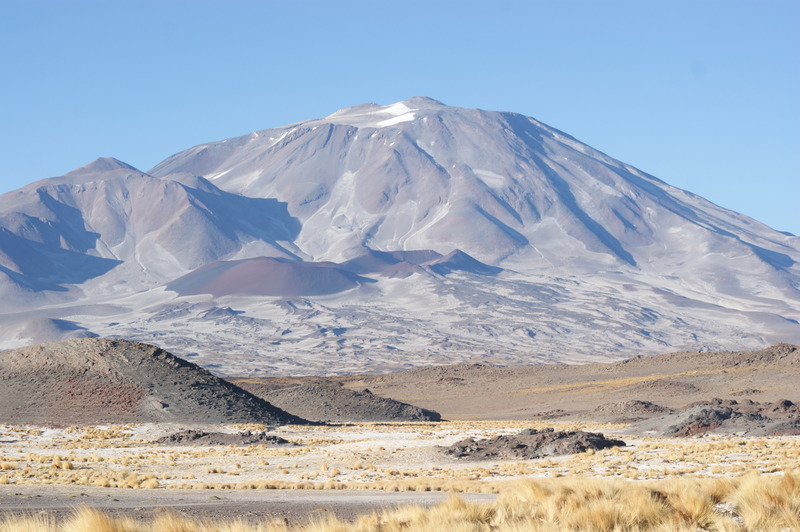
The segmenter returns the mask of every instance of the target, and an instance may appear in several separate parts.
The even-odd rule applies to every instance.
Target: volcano
[[[545,124],[520,114],[453,107],[429,98],[417,97],[389,105],[364,104],[315,119],[197,146],[171,156],[145,173],[110,157],[0,196],[0,293],[16,306],[0,316],[0,347],[18,347],[32,342],[30,320],[64,320],[88,333],[156,343],[179,354],[193,353],[223,373],[320,373],[385,370],[452,362],[514,363],[587,361],[676,350],[739,349],[800,341],[800,239],[723,208],[606,155]]]

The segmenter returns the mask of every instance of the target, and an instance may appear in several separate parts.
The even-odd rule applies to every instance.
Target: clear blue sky
[[[800,235],[800,1],[794,0],[480,1],[286,0],[282,1],[124,0],[0,0],[0,161],[0,193],[44,177],[61,175],[100,156],[114,156],[145,171],[171,154],[194,145],[332,113],[341,108],[365,102],[387,104],[417,95],[429,96],[451,105],[518,112],[534,117],[663,180],[783,230]]]

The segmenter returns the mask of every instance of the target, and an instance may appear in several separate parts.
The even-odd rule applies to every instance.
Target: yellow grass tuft
[[[56,526],[52,519],[47,516],[37,515],[26,515],[28,516],[17,517],[7,516],[2,520],[0,520],[0,532],[55,532]]]
[[[754,475],[728,481],[687,479],[652,482],[626,482],[619,480],[590,479],[528,480],[503,493],[491,504],[469,502],[454,496],[432,507],[408,506],[360,517],[354,522],[343,522],[329,515],[302,526],[289,526],[283,523],[261,523],[196,521],[168,513],[161,514],[148,521],[114,518],[88,508],[78,509],[62,523],[39,517],[6,518],[0,525],[0,532],[340,532],[448,531],[539,532],[569,531],[580,532],[695,532],[699,530],[714,530],[730,532],[800,530],[800,477],[789,471],[782,475]],[[335,489],[337,485],[329,481],[325,489]]]
[[[95,509],[83,507],[75,510],[72,515],[63,525],[59,530],[65,532],[140,532],[142,529],[138,524],[131,520],[126,518],[112,518]]]

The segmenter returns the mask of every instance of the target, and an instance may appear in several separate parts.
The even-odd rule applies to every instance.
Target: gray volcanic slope
[[[114,159],[103,158],[63,176],[42,180],[0,196],[0,321],[0,349],[29,345],[41,337],[95,334],[154,342],[178,354],[202,353],[192,360],[227,375],[383,372],[424,365],[481,362],[516,366],[538,362],[586,362],[679,350],[752,349],[780,342],[800,342],[800,239],[723,208],[606,155],[537,120],[514,113],[457,108],[419,96],[387,106],[364,104],[315,119],[196,146],[171,156],[146,173]]]
[[[0,353],[0,422],[22,424],[69,425],[80,424],[162,422],[197,423],[256,423],[271,424],[304,423],[301,419],[286,412],[195,365],[153,346],[125,341],[94,338],[83,338],[39,345]]]
[[[254,388],[253,392],[276,405],[290,410],[310,420],[326,422],[380,422],[403,421],[440,421],[441,417],[436,411],[424,409],[388,398],[376,396],[369,390],[351,390],[338,383],[317,382],[303,385],[283,388],[259,393]],[[244,382],[241,386],[248,386]]]

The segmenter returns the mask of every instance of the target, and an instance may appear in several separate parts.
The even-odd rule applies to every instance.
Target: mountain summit
[[[122,161],[112,157],[101,157],[88,164],[70,172],[66,176],[83,177],[93,175],[106,175],[118,170],[141,173],[135,168]]]
[[[361,104],[315,119],[194,147],[174,155],[144,173],[113,159],[100,159],[61,178],[51,178],[0,197],[0,290],[29,306],[35,318],[70,319],[94,333],[125,335],[152,342],[155,334],[172,350],[219,350],[233,337],[252,368],[330,371],[330,363],[362,371],[469,359],[511,364],[541,360],[572,361],[670,349],[744,348],[800,339],[800,240],[709,202],[610,157],[545,124],[520,114],[453,107],[429,98],[417,97],[389,105]],[[114,320],[71,313],[70,306],[89,303]],[[22,342],[21,326],[7,316],[6,345]],[[242,360],[229,357],[219,364],[228,371],[245,371]],[[55,300],[62,305],[57,315],[37,309]],[[206,330],[203,316],[217,316],[213,333]]]
[[[432,249],[448,253],[454,246],[493,264],[517,257],[522,265],[601,268],[647,265],[662,248],[675,259],[698,266],[715,277],[718,264],[696,265],[697,247],[684,244],[722,242],[777,268],[790,267],[796,260],[796,246],[788,245],[786,236],[674,187],[609,157],[540,122],[518,114],[454,108],[428,98],[418,97],[386,106],[367,104],[341,110],[326,117],[193,148],[166,159],[149,172],[162,177],[180,171],[208,177],[219,187],[242,194],[278,198],[304,224],[296,243],[316,259],[347,259],[367,249]]]

